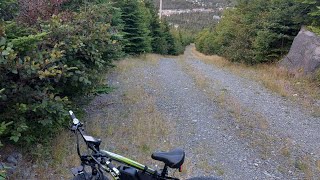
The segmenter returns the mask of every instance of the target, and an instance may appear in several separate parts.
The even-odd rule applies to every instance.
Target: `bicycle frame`
[[[103,173],[100,168],[105,171],[111,174],[113,179],[119,179],[120,171],[113,165],[112,165],[111,161],[115,161],[121,164],[123,164],[142,172],[147,176],[151,176],[157,179],[168,179],[179,180],[176,178],[167,176],[168,172],[168,166],[165,164],[164,168],[161,173],[135,161],[115,153],[104,150],[100,150],[99,145],[100,147],[101,140],[88,135],[84,131],[83,124],[76,118],[72,111],[68,111],[73,121],[73,123],[70,129],[76,134],[77,140],[77,152],[80,158],[82,163],[81,167],[89,165],[96,171],[93,171],[92,175],[96,175],[97,170],[101,172],[103,177]],[[79,146],[79,142],[78,133],[80,134],[82,138],[86,143],[87,147],[92,150],[93,154],[89,155],[81,155]],[[83,169],[79,170],[75,169],[78,172],[74,173],[75,177],[77,173],[83,171]],[[98,168],[94,167],[98,164]],[[92,166],[91,164],[95,164]]]
[[[102,152],[107,154],[110,159],[127,165],[142,171],[146,171],[148,173],[153,174],[157,174],[157,171],[150,168],[144,165],[130,159],[122,156],[115,153],[109,152],[110,151],[100,150]]]

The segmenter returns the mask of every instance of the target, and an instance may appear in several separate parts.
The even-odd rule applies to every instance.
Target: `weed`
[[[289,147],[284,147],[280,149],[281,154],[286,157],[290,157],[291,155],[291,153]]]
[[[92,93],[97,95],[98,94],[108,94],[112,92],[112,90],[113,92],[115,88],[111,87],[107,86],[109,85],[104,85],[103,83],[103,85],[99,85],[92,90]]]
[[[306,164],[300,160],[296,160],[295,165],[296,168],[302,171],[304,171],[308,168],[307,164]]]
[[[218,176],[222,176],[226,173],[225,172],[222,166],[220,165],[217,165],[213,166],[214,171],[216,172]]]
[[[320,160],[317,160],[316,163],[317,170],[320,172]]]

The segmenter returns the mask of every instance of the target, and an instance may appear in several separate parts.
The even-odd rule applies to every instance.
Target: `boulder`
[[[317,70],[320,66],[320,36],[319,36],[303,27],[295,38],[292,45],[290,50],[287,56],[280,62],[280,66],[281,66],[293,73],[297,75],[298,74],[311,74]]]

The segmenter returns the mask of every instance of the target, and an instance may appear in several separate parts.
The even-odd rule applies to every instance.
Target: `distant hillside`
[[[163,9],[184,9],[203,8],[214,8],[225,7],[235,1],[233,0],[163,0]],[[159,4],[160,0],[154,0],[156,7],[159,7]]]
[[[188,29],[194,31],[198,31],[206,27],[210,27],[217,23],[221,17],[222,11],[228,7],[232,7],[235,0],[163,0],[163,17],[171,24],[176,27]],[[159,9],[160,0],[154,0],[155,6]]]

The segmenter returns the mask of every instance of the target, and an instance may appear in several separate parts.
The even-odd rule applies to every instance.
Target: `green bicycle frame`
[[[148,173],[152,174],[156,174],[157,172],[154,170],[144,165],[130,159],[114,153],[103,150],[101,150],[101,152],[106,153],[110,159],[116,161],[120,163],[123,163],[130,166],[142,171],[144,171],[144,170]]]

